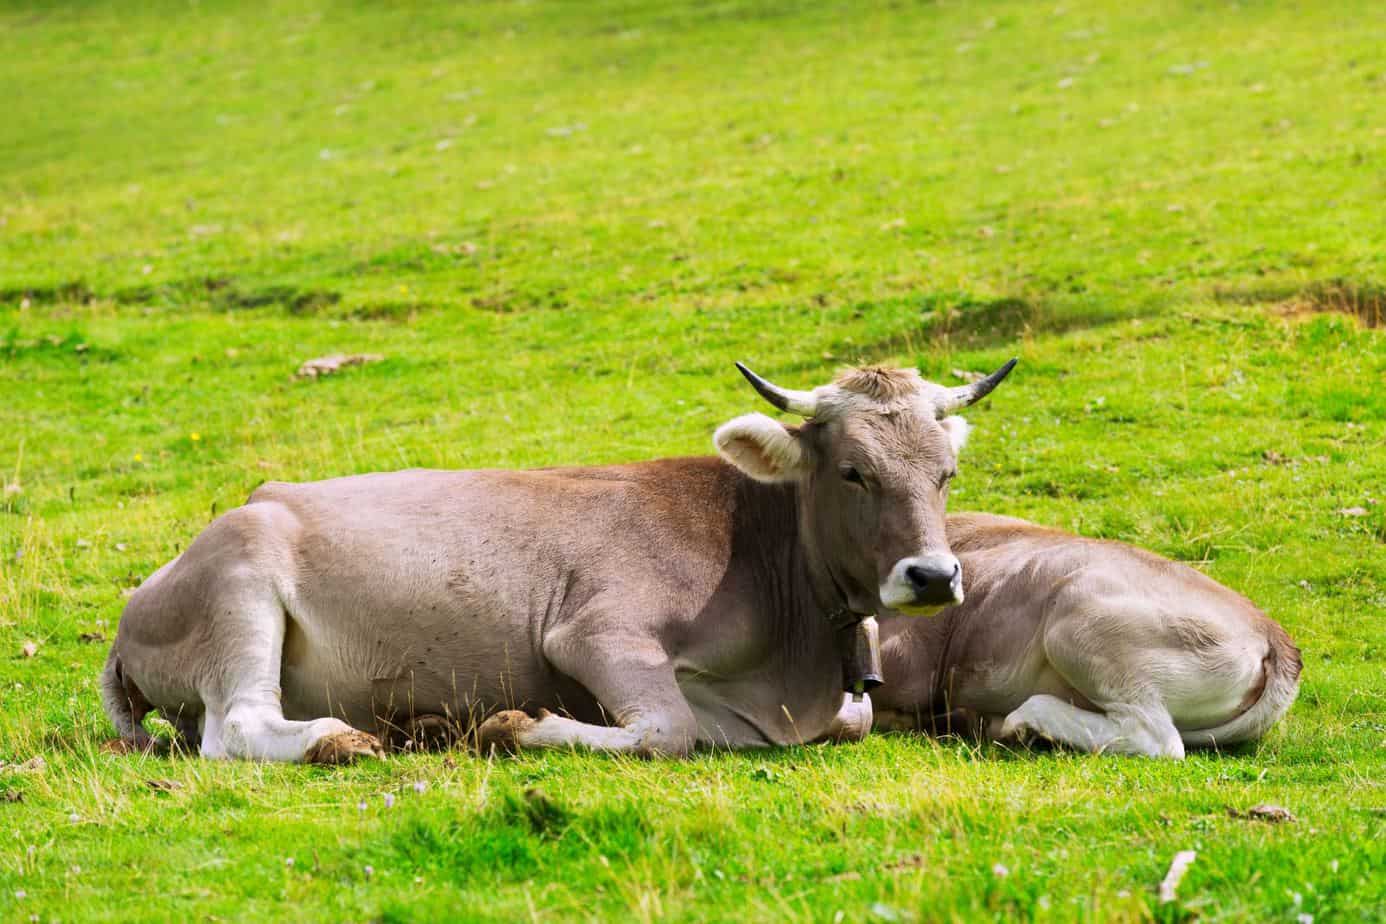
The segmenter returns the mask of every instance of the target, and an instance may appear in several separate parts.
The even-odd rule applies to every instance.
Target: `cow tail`
[[[1260,697],[1248,709],[1225,723],[1211,728],[1194,730],[1181,730],[1179,734],[1185,745],[1193,747],[1214,747],[1235,744],[1258,739],[1284,716],[1297,696],[1302,663],[1300,653],[1280,626],[1272,622],[1269,627],[1268,649],[1263,665],[1265,682]]]
[[[100,678],[102,700],[105,712],[114,725],[121,739],[143,749],[152,744],[152,738],[141,723],[150,710],[149,704],[132,680],[124,673],[119,655],[114,644]]]

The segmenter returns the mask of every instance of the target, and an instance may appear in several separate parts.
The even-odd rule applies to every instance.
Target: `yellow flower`
[[[143,462],[143,457],[142,453],[134,453],[133,460],[136,462]]]
[[[196,442],[201,441],[201,434],[197,432],[192,432],[189,437],[191,441]]]

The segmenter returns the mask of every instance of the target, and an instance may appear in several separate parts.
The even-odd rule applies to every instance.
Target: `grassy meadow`
[[[1374,2],[660,3],[0,3],[0,884],[0,921],[288,920],[1363,921],[1386,919],[1386,64],[1386,9]],[[738,358],[785,385],[809,388],[853,361],[908,363],[946,384],[1017,354],[1022,365],[979,407],[951,503],[1139,544],[1194,565],[1249,596],[1286,627],[1305,654],[1303,692],[1287,719],[1258,746],[1168,763],[878,735],[859,745],[700,756],[678,764],[563,753],[485,760],[467,753],[397,757],[340,769],[108,755],[96,680],[127,591],[265,479],[298,480],[401,467],[540,466],[707,452],[718,423],[761,406],[731,365]],[[339,351],[384,357],[316,380],[294,378],[300,362]],[[1178,850],[1198,851],[1174,903],[1160,904],[1156,887]],[[1238,816],[1267,801],[1296,816],[1280,825]]]

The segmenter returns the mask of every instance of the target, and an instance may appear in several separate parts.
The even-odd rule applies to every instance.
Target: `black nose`
[[[947,565],[912,565],[906,568],[905,575],[915,593],[917,603],[924,604],[945,604],[954,602],[955,596],[953,586],[960,573],[960,565],[954,562]]]

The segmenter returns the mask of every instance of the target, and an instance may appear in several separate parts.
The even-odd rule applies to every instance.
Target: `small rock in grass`
[[[32,658],[36,656],[38,649],[38,644],[31,640],[26,640],[21,647],[21,652],[24,658]]]
[[[1234,808],[1228,808],[1228,814],[1234,818],[1265,821],[1272,823],[1294,822],[1295,817],[1291,812],[1282,806],[1267,803],[1263,803],[1254,806],[1244,812],[1238,810]]]
[[[378,354],[333,354],[328,356],[308,360],[301,364],[295,375],[301,379],[309,378],[314,379],[323,376],[333,374],[346,367],[383,361],[384,357]]]
[[[1345,508],[1336,511],[1341,516],[1351,518],[1358,518],[1367,516],[1368,512],[1365,507],[1357,506]]]
[[[146,781],[146,785],[156,792],[169,793],[184,789],[184,784],[178,781],[167,779],[152,779]]]

